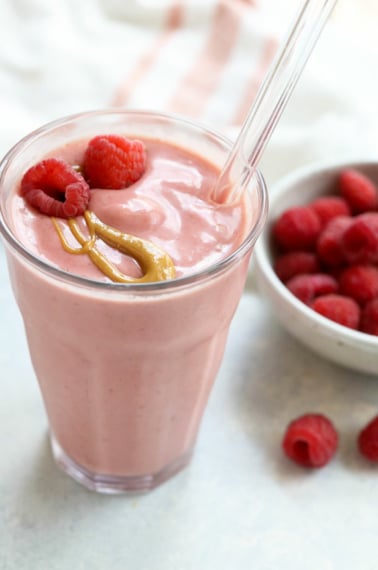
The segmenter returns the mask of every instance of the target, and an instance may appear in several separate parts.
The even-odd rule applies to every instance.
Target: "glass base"
[[[188,465],[192,456],[192,450],[181,456],[160,471],[151,475],[129,476],[120,476],[104,475],[92,472],[76,463],[70,458],[66,454],[53,436],[50,436],[53,456],[57,465],[67,474],[76,481],[91,491],[107,494],[136,493],[141,492],[146,492],[152,490],[176,474]]]

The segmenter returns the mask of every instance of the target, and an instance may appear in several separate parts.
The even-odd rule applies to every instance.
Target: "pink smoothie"
[[[36,265],[12,248],[8,248],[8,260],[13,287],[24,321],[32,360],[41,388],[53,438],[55,454],[66,470],[92,488],[102,488],[96,481],[116,481],[120,489],[151,488],[175,472],[188,462],[196,439],[201,418],[223,354],[229,326],[243,290],[248,266],[250,247],[231,262],[214,269],[213,265],[230,255],[241,243],[261,215],[259,206],[246,199],[240,205],[220,206],[212,202],[211,193],[219,168],[190,151],[160,141],[146,140],[147,170],[138,182],[123,191],[93,189],[89,207],[106,224],[150,240],[162,247],[174,260],[179,278],[203,272],[178,284],[177,280],[147,287],[113,285],[92,263],[86,255],[74,255],[64,251],[50,220],[29,207],[19,195],[16,182],[10,209],[15,233],[27,249],[40,258],[70,273],[81,275],[97,282],[74,279]],[[140,272],[134,261],[103,244],[97,244],[123,271],[137,276]],[[51,154],[79,164],[83,153],[82,142],[63,146]],[[202,270],[212,266],[208,274]]]

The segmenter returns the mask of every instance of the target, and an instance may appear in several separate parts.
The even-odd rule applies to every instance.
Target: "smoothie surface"
[[[88,208],[105,224],[124,233],[131,234],[150,241],[164,250],[173,260],[176,270],[176,277],[182,277],[200,271],[226,257],[239,246],[245,237],[248,219],[245,203],[229,205],[215,204],[210,196],[219,173],[218,168],[203,158],[187,150],[162,141],[143,139],[146,148],[147,160],[146,170],[139,180],[127,188],[116,190],[96,188],[92,189]],[[87,255],[76,255],[65,251],[50,218],[27,204],[16,188],[12,205],[12,215],[15,233],[28,250],[65,271],[101,281],[110,281],[91,261]],[[119,270],[132,277],[140,277],[141,270],[136,261],[97,239],[96,246]],[[81,165],[87,141],[76,141],[52,152],[47,156],[62,159],[73,165]],[[61,219],[58,223],[68,243],[74,248],[80,246],[72,234],[66,220]],[[88,230],[81,215],[77,220],[84,233]]]

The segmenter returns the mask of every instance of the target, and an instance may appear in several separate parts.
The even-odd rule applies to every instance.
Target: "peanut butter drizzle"
[[[82,247],[74,248],[69,245],[55,217],[51,218],[64,249],[71,254],[86,254],[101,272],[115,282],[128,283],[145,283],[172,279],[177,275],[173,262],[166,252],[151,242],[132,235],[123,233],[116,229],[106,225],[90,210],[85,210],[84,216],[89,232],[88,238],[83,235],[75,218],[68,219],[68,225],[73,235]],[[95,247],[97,238],[101,239],[109,246],[135,259],[141,268],[143,276],[139,278],[135,278],[125,275],[114,266],[109,259]]]

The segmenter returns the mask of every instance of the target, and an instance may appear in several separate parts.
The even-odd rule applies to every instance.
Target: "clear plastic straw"
[[[278,52],[273,64],[254,101],[236,141],[223,168],[214,190],[214,200],[219,203],[238,201],[241,197],[252,177],[267,143],[284,109],[319,36],[337,0],[305,0],[302,5],[286,38]]]

